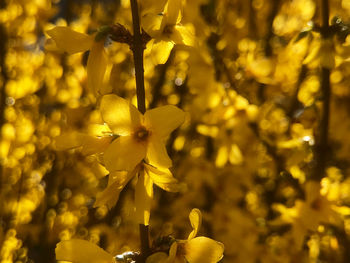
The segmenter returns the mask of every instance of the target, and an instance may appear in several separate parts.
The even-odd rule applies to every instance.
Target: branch
[[[138,108],[141,113],[144,114],[146,110],[145,101],[144,75],[143,60],[144,45],[141,32],[139,14],[137,0],[130,0],[132,14],[133,28],[133,42],[131,48],[133,53],[135,70],[136,82],[136,91]],[[147,257],[150,253],[149,240],[149,229],[147,225],[139,224],[141,247],[141,252],[138,262],[142,263],[145,262]]]
[[[314,158],[315,164],[311,178],[318,181],[324,177],[325,173],[326,163],[329,151],[328,138],[329,120],[331,91],[330,86],[330,69],[322,66],[321,71],[321,86],[322,98],[323,102],[321,119],[319,125],[319,135],[316,139],[315,154]],[[322,40],[324,40],[329,37],[329,9],[328,0],[322,0],[321,6],[322,12],[322,28],[321,32]]]
[[[137,0],[130,0],[131,6],[133,25],[133,30],[134,34],[133,39],[134,39],[133,43],[131,47],[133,53],[134,59],[135,70],[136,82],[136,86],[137,102],[139,111],[144,114],[146,110],[145,103],[145,98],[144,77],[143,58],[144,46],[141,33],[139,16]]]

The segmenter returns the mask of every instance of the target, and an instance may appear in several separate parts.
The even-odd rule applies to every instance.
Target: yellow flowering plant
[[[8,0],[0,2],[0,263],[47,262],[58,262],[200,263],[231,262],[260,263],[283,262],[348,262],[350,257],[350,167],[349,163],[350,93],[349,49],[350,45],[349,0],[244,1],[198,0],[130,0],[110,1]]]

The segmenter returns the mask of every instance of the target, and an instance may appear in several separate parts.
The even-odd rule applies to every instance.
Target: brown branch
[[[130,0],[132,14],[133,28],[133,42],[131,48],[133,53],[135,70],[136,82],[136,91],[138,108],[141,113],[144,114],[146,110],[145,101],[144,75],[143,60],[144,45],[141,32],[139,14],[138,5],[137,0]],[[149,238],[149,227],[140,223],[139,227],[141,247],[141,252],[140,256],[137,261],[141,263],[145,262],[147,257],[150,253]]]
[[[137,0],[130,0],[131,6],[133,26],[133,36],[134,40],[131,48],[133,53],[134,59],[135,70],[136,82],[136,86],[137,102],[139,111],[144,114],[146,110],[145,103],[145,99],[144,76],[143,60],[144,46],[141,32],[139,14]]]
[[[320,181],[325,175],[326,161],[327,161],[329,149],[328,140],[329,121],[330,109],[331,88],[330,85],[330,69],[322,66],[321,71],[321,81],[322,103],[323,101],[321,119],[319,125],[319,133],[316,138],[316,142],[314,154],[314,159],[315,165],[310,179]],[[329,9],[328,0],[322,0],[321,4],[322,14],[322,26],[321,33],[322,41],[329,38]]]

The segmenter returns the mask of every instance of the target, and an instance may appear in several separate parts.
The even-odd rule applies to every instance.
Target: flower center
[[[165,26],[163,30],[163,35],[168,36],[166,37],[171,37],[169,36],[173,33],[174,25],[171,25],[169,24]]]
[[[141,126],[135,130],[134,134],[134,138],[138,141],[146,141],[150,134],[150,132],[143,126]]]

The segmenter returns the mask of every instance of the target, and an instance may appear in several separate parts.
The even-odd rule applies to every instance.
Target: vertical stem
[[[145,101],[144,75],[143,60],[144,45],[142,40],[140,24],[139,13],[138,7],[137,0],[130,0],[132,14],[133,26],[133,42],[131,48],[133,53],[135,70],[136,82],[136,91],[138,108],[141,113],[144,114],[146,110]],[[150,250],[149,243],[149,227],[140,223],[139,228],[140,235],[141,249],[140,262],[145,262]]]
[[[149,226],[143,225],[145,224],[140,224],[139,227],[140,236],[141,246],[141,262],[145,262],[147,257],[150,253],[149,240]]]
[[[130,0],[131,6],[133,25],[133,33],[134,31],[133,39],[134,39],[133,43],[132,48],[134,59],[135,70],[136,82],[136,89],[138,108],[141,113],[144,114],[146,110],[145,103],[145,97],[144,78],[143,57],[144,47],[141,34],[139,15],[138,8],[137,0]]]
[[[315,163],[315,167],[314,172],[311,179],[316,180],[320,180],[325,175],[326,163],[329,151],[328,146],[329,114],[330,116],[330,99],[331,95],[330,78],[330,69],[322,66],[321,71],[321,86],[322,98],[323,102],[321,119],[319,125],[319,131],[318,140],[316,141],[315,158],[314,156]],[[321,0],[322,28],[321,33],[322,41],[326,40],[329,36],[329,7],[328,0]]]

